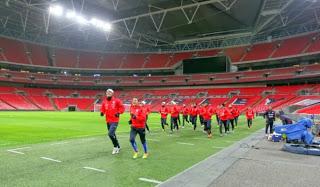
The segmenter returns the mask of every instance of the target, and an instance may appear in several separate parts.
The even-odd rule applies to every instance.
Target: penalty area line
[[[156,139],[147,139],[147,141],[149,141],[160,142],[160,140]]]
[[[157,184],[161,184],[162,182],[157,180],[151,179],[149,179],[141,177],[141,178],[138,179],[145,182],[148,182]]]
[[[91,167],[83,167],[84,169],[96,171],[105,173],[107,171],[104,170]]]
[[[16,151],[18,150],[29,149],[32,147],[19,147],[21,148],[9,149],[6,151],[17,154],[26,154],[20,151]]]
[[[52,159],[53,158],[43,157],[39,157],[42,159],[51,161],[61,163],[63,161]]]
[[[194,146],[196,144],[182,142],[177,142],[177,144],[186,145]]]

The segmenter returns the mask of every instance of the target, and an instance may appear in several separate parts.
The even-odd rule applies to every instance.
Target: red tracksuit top
[[[144,108],[140,106],[132,106],[130,109],[130,114],[135,116],[135,118],[131,118],[132,123],[131,126],[135,128],[145,128],[146,118],[146,110],[142,109]]]
[[[226,108],[222,108],[221,110],[220,108],[219,114],[220,120],[224,121],[228,120],[228,113],[229,113],[227,109]]]
[[[171,117],[178,117],[179,113],[179,108],[176,106],[174,106],[172,107],[170,113],[171,111],[170,115],[171,113]]]
[[[251,108],[250,110],[247,110],[246,114],[246,118],[249,119],[254,119],[254,112]]]
[[[234,119],[234,117],[232,113],[232,108],[230,109],[231,108],[226,108],[227,116],[228,120],[230,120]]]
[[[234,118],[239,116],[240,115],[240,111],[236,108],[232,108],[231,112]]]
[[[167,118],[167,114],[168,116],[169,111],[168,107],[164,106],[161,106],[159,112],[161,114],[161,118]]]
[[[198,108],[196,107],[192,107],[190,111],[190,115],[193,116],[197,116],[198,114]]]
[[[123,113],[125,109],[120,99],[119,99],[112,97],[110,101],[109,101],[106,99],[103,100],[100,111],[105,115],[106,121],[108,123],[119,122],[119,117],[116,117],[116,113],[121,114]]]
[[[198,107],[198,115],[201,116],[202,116],[203,111],[203,107],[201,106],[202,107]]]
[[[151,112],[151,110],[149,106],[145,105],[142,107],[145,111],[146,115],[150,114]]]
[[[188,115],[189,113],[189,109],[186,105],[185,107],[182,107],[182,111],[181,111],[183,115]]]
[[[214,113],[214,111],[212,107],[208,106],[204,107],[203,107],[201,112],[202,112],[203,119],[206,120],[211,120],[211,118]]]

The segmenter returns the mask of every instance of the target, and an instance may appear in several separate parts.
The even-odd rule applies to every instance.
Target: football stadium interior
[[[281,115],[288,117],[298,124],[302,118],[312,120],[313,145],[320,155],[320,143],[316,143],[320,128],[320,2],[316,0],[0,0],[0,186],[198,186],[279,186],[304,185],[317,186],[320,158],[309,156],[306,151],[299,155],[281,151],[283,145],[287,146],[291,136],[281,132],[280,143],[275,143],[278,131],[267,133],[269,110],[275,112],[275,126],[285,124]],[[145,104],[140,110],[149,109],[145,124],[149,123],[150,131],[145,135],[150,153],[143,159],[132,159],[132,153],[137,152],[133,144],[133,151],[129,141],[130,125],[137,117],[132,113],[133,97]],[[107,88],[123,104],[125,112],[121,114],[117,134],[121,147],[115,156],[109,152],[112,148],[108,118],[105,110]],[[218,110],[222,105],[237,108],[240,114],[238,126],[232,127],[232,133],[222,133],[223,122]],[[207,103],[213,111],[210,115],[210,131],[206,120],[200,122],[197,127],[188,119],[192,109],[187,113],[182,112],[182,106],[191,107],[195,104],[199,106],[199,120],[201,116],[200,107]],[[168,122],[175,124],[172,110],[177,104],[179,125],[176,130],[161,126],[163,102],[168,106]],[[250,109],[254,114],[253,125],[247,127],[248,113]],[[187,122],[180,123],[179,113],[187,118]],[[141,139],[146,154],[146,147]]]

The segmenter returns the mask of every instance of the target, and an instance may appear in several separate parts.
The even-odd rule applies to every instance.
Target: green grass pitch
[[[195,132],[189,124],[178,132],[171,134],[161,131],[158,114],[150,114],[148,122],[152,132],[146,136],[150,155],[148,159],[142,159],[142,149],[139,138],[136,139],[140,152],[140,156],[137,160],[132,159],[132,149],[129,142],[129,135],[128,114],[122,114],[117,132],[122,149],[120,155],[111,155],[112,147],[111,141],[106,136],[105,120],[96,113],[79,112],[75,113],[59,112],[0,112],[0,186],[83,186],[153,186],[157,184],[142,181],[138,178],[144,178],[163,181],[188,168],[211,155],[258,130],[263,128],[263,118],[255,118],[253,128],[247,129],[244,117],[240,118],[238,127],[234,133],[223,137],[219,137],[217,125],[213,117],[214,135],[213,139],[208,139],[199,125]],[[84,169],[84,167],[96,168],[100,171]],[[57,161],[47,160],[43,158],[50,158]]]

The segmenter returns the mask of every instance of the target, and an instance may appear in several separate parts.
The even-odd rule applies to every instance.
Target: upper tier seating
[[[4,38],[0,38],[0,47],[3,53],[6,60],[10,62],[25,64],[30,64],[26,53],[24,44],[18,41],[8,39]]]
[[[49,51],[55,51],[53,61],[53,66],[75,68],[102,69],[131,69],[154,68],[169,68],[186,59],[196,56],[200,57],[211,56],[215,56],[221,52],[229,56],[233,63],[266,60],[274,58],[284,58],[299,55],[320,52],[320,36],[316,33],[313,33],[285,39],[281,39],[270,42],[260,43],[251,45],[231,47],[224,49],[214,49],[202,51],[171,53],[160,54],[156,53],[152,54],[116,54],[89,52],[65,49],[51,49],[48,47],[32,44],[22,42],[4,38],[0,38],[0,60],[5,61],[24,64],[35,65],[48,66]]]

